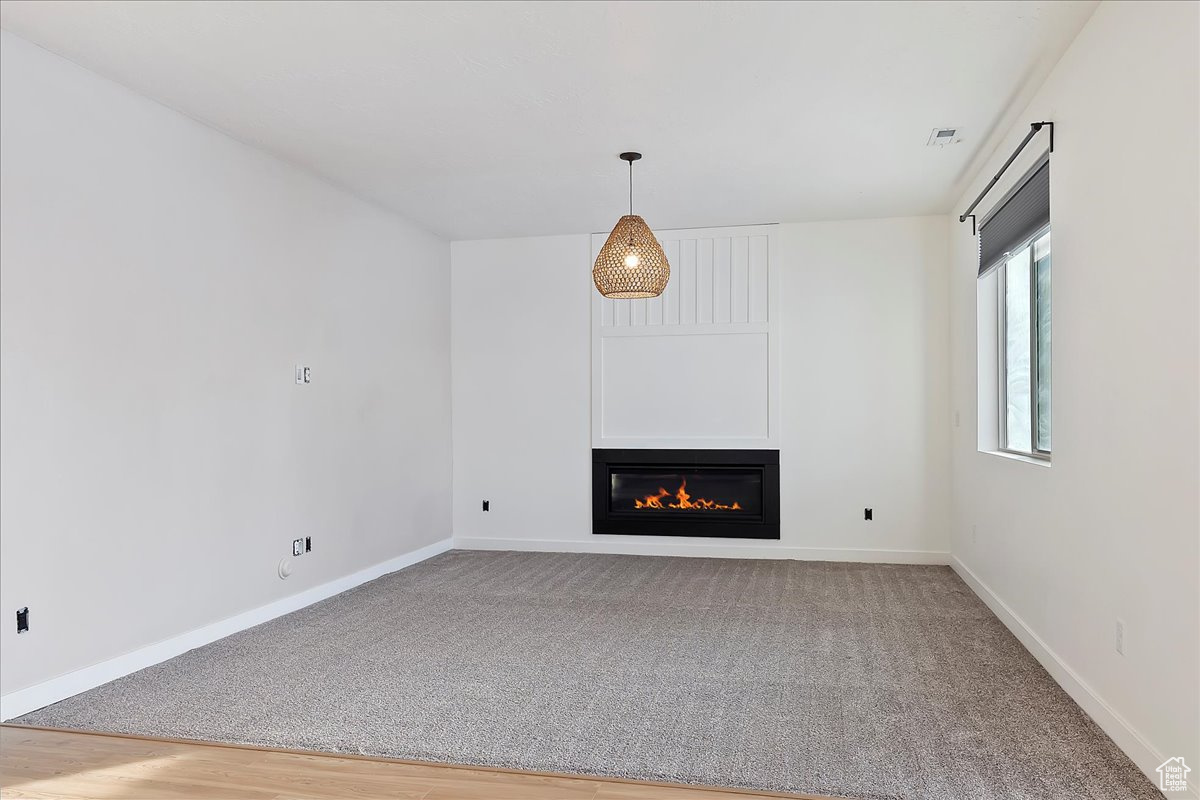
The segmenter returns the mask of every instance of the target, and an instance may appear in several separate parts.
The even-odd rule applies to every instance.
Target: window
[[[1015,454],[1049,464],[1052,445],[1051,263],[1050,162],[1046,152],[982,220],[978,230],[980,252],[977,295],[979,450],[985,452]]]
[[[999,443],[1002,450],[1048,459],[1051,451],[1051,240],[1049,228],[1045,228],[1007,254],[997,267],[999,329],[997,339],[1001,351],[996,359],[999,366]]]

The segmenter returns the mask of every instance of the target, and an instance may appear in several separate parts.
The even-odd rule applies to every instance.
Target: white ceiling
[[[58,2],[7,0],[0,7],[0,26],[253,145],[280,155],[442,234],[455,239],[603,231],[626,209],[626,167],[615,155],[629,148],[646,153],[635,169],[635,210],[659,228],[944,213],[962,190],[970,165],[997,145],[988,138],[1007,127],[1094,10],[1094,2],[478,2]],[[963,142],[943,149],[925,146],[934,126],[959,126]]]

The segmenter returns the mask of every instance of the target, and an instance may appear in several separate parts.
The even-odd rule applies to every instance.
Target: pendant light
[[[607,298],[616,299],[650,298],[659,296],[665,289],[670,276],[670,268],[663,249],[644,220],[633,214],[633,195],[632,172],[633,162],[643,157],[639,152],[620,153],[620,159],[629,162],[630,213],[619,219],[599,253],[593,268],[593,280],[598,291]]]

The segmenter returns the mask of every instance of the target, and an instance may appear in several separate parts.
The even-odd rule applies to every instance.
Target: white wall
[[[953,406],[963,421],[953,439],[953,552],[985,595],[1004,613],[1079,702],[1149,774],[1167,756],[1184,756],[1194,771],[1200,763],[1200,659],[1198,655],[1200,528],[1198,275],[1200,202],[1198,198],[1198,6],[1194,3],[1102,3],[992,159],[980,171],[955,210],[972,200],[1033,122],[1045,119],[1057,123],[1051,178],[1053,257],[1053,465],[1049,469],[976,451],[976,243],[967,224],[952,229]],[[1125,656],[1115,652],[1116,619],[1125,620]]]
[[[590,271],[588,235],[452,243],[452,336],[454,403],[454,521],[456,546],[942,562],[947,560],[948,459],[946,218],[933,217],[780,226],[780,310],[782,329],[781,541],[744,543],[708,539],[594,536],[590,532]],[[873,523],[862,520],[865,506],[876,509]],[[489,513],[480,511],[483,498],[492,501]]]
[[[451,246],[454,485],[453,514],[456,541],[478,537],[548,541],[581,536],[590,529],[590,302],[589,237],[576,236],[454,242]],[[483,499],[490,500],[491,510],[485,514],[480,508]]]
[[[841,550],[847,548],[881,551],[891,560],[906,561],[905,553],[948,551],[949,450],[947,253],[945,217],[912,218],[782,225],[783,272],[781,279],[783,443],[781,449],[782,518],[785,544]],[[863,521],[863,507],[874,508],[874,522]]]
[[[0,484],[0,676],[5,694],[271,602],[450,536],[448,244],[299,171],[6,33],[2,37],[0,338],[2,342]],[[313,536],[314,551],[296,560],[296,573],[286,582],[276,577],[276,564],[299,536]],[[28,605],[33,630],[17,637],[12,611]],[[295,363],[311,364],[315,382],[302,388],[292,382]]]

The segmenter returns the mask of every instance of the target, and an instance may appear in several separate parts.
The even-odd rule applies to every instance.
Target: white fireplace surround
[[[612,300],[593,293],[591,321],[592,373],[592,446],[596,448],[779,448],[780,392],[778,289],[773,259],[778,250],[778,225],[758,225],[655,232],[671,263],[671,280],[662,296],[650,299]],[[606,234],[592,235],[592,258],[605,242]]]

